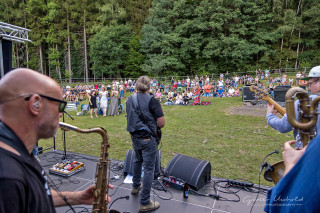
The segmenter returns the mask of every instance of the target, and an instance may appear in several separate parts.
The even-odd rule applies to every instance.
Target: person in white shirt
[[[233,97],[235,93],[235,89],[231,86],[228,91],[228,94],[231,96],[229,97]]]
[[[182,97],[181,93],[178,93],[177,97],[176,98],[176,103],[174,104],[178,105],[181,105],[183,102],[183,95]]]

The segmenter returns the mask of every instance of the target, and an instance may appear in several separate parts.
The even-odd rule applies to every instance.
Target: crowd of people
[[[218,79],[210,79],[209,75],[201,76],[195,75],[192,79],[188,76],[184,78],[178,79],[171,77],[170,82],[160,81],[159,78],[154,77],[151,81],[150,92],[164,105],[186,105],[190,104],[197,105],[201,104],[206,105],[211,103],[212,98],[221,97],[233,97],[241,95],[240,85],[258,84],[269,91],[270,97],[273,98],[274,92],[276,85],[283,86],[291,86],[298,85],[302,87],[306,87],[306,81],[302,80],[305,75],[305,72],[297,72],[295,81],[292,77],[288,78],[286,73],[282,73],[276,77],[271,77],[268,69],[261,71],[260,69],[256,71],[256,76],[248,75],[238,76],[240,75],[231,76],[228,72],[219,74]],[[91,117],[93,117],[93,113],[94,111],[97,118],[99,113],[104,116],[108,115],[113,116],[118,115],[118,108],[122,98],[125,98],[125,93],[134,93],[136,89],[136,81],[130,78],[123,80],[114,80],[108,84],[97,84],[75,85],[73,88],[68,85],[62,87],[64,99],[68,102],[74,102],[79,104],[82,100],[87,99],[89,100]],[[269,85],[265,87],[261,80],[266,80]]]
[[[152,82],[147,76],[142,76],[137,80],[136,89],[134,84],[128,85],[114,82],[113,85],[76,85],[73,89],[68,85],[62,88],[51,78],[29,69],[20,68],[12,71],[1,79],[0,84],[0,152],[0,184],[0,212],[55,212],[55,207],[59,206],[84,204],[91,205],[98,192],[93,185],[81,191],[69,192],[60,192],[49,188],[47,175],[37,160],[31,152],[39,140],[52,137],[56,134],[59,124],[59,120],[67,104],[66,100],[71,101],[78,101],[88,99],[91,110],[91,118],[94,111],[97,117],[97,105],[99,104],[105,117],[110,100],[108,115],[117,114],[118,101],[128,90],[134,94],[129,97],[127,103],[127,130],[130,134],[135,155],[133,181],[131,193],[134,197],[140,193],[140,213],[155,210],[160,207],[160,202],[150,199],[151,187],[154,176],[155,159],[158,148],[160,129],[165,126],[165,118],[160,103],[157,99],[162,99],[161,88],[163,84],[158,84],[155,78]],[[284,144],[283,158],[285,166],[284,175],[277,185],[268,191],[265,208],[265,212],[320,212],[320,205],[316,201],[320,191],[317,191],[320,160],[318,150],[320,150],[319,136],[315,137],[307,146],[302,147],[299,141],[299,134],[305,135],[309,132],[299,131],[294,133],[296,141],[289,141]],[[186,86],[181,85],[183,81],[171,79],[170,88],[167,92],[168,99],[175,96],[177,104],[188,104],[192,98],[194,104],[200,103],[201,94],[205,101],[213,97],[213,81],[207,76],[190,81],[187,77]],[[320,66],[312,68],[307,78],[302,74],[297,77],[299,87],[302,80],[310,90],[312,100],[317,100],[320,89]],[[269,105],[266,118],[269,125],[280,132],[287,132],[294,129],[287,116],[294,116],[285,114],[281,119],[275,116],[276,111],[273,105]],[[236,89],[241,78],[230,81],[227,73],[218,79],[218,87],[228,91]],[[263,78],[268,78],[270,84],[293,85],[294,81],[284,73],[279,81],[272,79],[265,71]],[[316,125],[308,130],[316,135],[320,130],[319,108],[316,112],[309,112],[318,119]],[[297,100],[295,106],[295,115],[303,113],[299,106],[299,102],[304,100]],[[258,72],[255,79],[249,78],[259,84],[262,77],[262,72]],[[106,195],[103,199],[110,203],[111,198]],[[178,85],[185,88],[182,96]],[[142,166],[144,167],[144,178],[141,180]],[[104,187],[114,188],[109,185]]]

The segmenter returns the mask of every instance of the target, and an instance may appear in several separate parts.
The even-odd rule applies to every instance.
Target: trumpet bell
[[[282,177],[283,177],[285,169],[285,166],[283,161],[280,161],[271,166],[272,167],[267,168],[264,174],[264,177],[267,181],[274,182],[274,184],[277,184]]]

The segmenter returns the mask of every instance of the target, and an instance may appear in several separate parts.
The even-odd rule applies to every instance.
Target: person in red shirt
[[[205,102],[207,102],[207,97],[209,97],[209,102],[211,102],[211,84],[210,86],[209,82],[206,81],[205,84],[204,88],[205,94],[204,92]]]

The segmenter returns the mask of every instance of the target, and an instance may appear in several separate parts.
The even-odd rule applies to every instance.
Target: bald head
[[[21,94],[26,93],[36,93],[47,94],[54,93],[58,90],[60,90],[59,86],[54,80],[49,77],[32,70],[24,68],[20,68],[13,70],[6,74],[0,81],[0,95],[1,93],[0,102],[1,102]]]
[[[0,81],[0,120],[12,129],[24,143],[30,153],[38,140],[42,138],[48,138],[54,136],[58,128],[59,119],[61,115],[59,108],[60,102],[58,102],[46,97],[50,97],[56,99],[62,99],[62,92],[59,85],[54,80],[49,77],[29,69],[20,68],[9,72]]]

